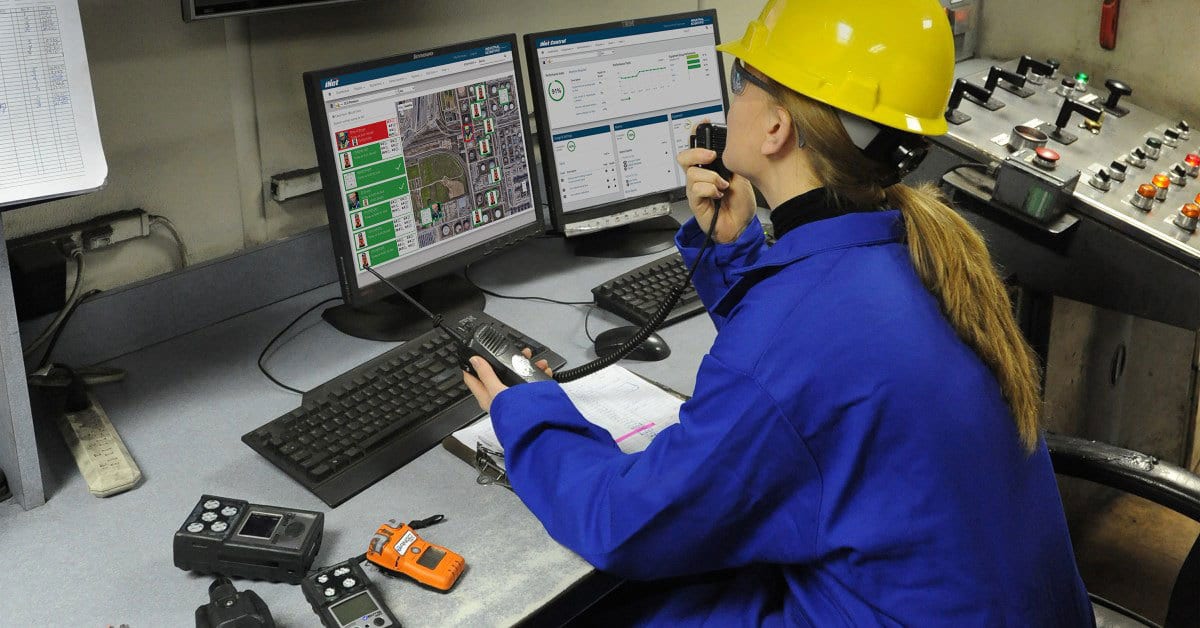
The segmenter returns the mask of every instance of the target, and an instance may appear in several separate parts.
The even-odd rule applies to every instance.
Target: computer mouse
[[[642,329],[637,326],[625,326],[608,330],[601,333],[595,338],[594,347],[596,355],[601,357],[612,353],[629,339],[636,335]],[[629,354],[625,359],[641,361],[656,361],[664,359],[670,355],[671,351],[666,342],[657,333],[652,333],[649,337]]]

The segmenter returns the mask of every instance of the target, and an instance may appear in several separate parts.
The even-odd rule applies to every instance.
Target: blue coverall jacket
[[[1092,626],[1093,613],[1075,563],[1056,484],[1044,442],[1030,455],[1020,445],[1012,417],[991,372],[953,330],[910,263],[899,211],[848,214],[799,226],[768,249],[757,220],[733,243],[716,246],[704,255],[694,282],[719,332],[700,367],[693,397],[681,407],[680,424],[666,429],[641,453],[623,454],[608,433],[586,422],[555,382],[524,384],[499,393],[490,408],[514,489],[553,537],[599,569],[632,580],[676,579],[674,585],[645,585],[657,592],[640,621],[655,625],[932,626]],[[677,234],[677,245],[690,265],[705,237],[693,218]]]

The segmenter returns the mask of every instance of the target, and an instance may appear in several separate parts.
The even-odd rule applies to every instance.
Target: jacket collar
[[[802,225],[786,233],[784,237],[766,250],[756,263],[737,270],[731,274],[738,279],[721,298],[714,309],[718,313],[726,313],[754,283],[775,269],[792,264],[817,254],[830,251],[856,247],[902,242],[905,235],[904,222],[898,210],[883,210],[871,212],[857,212]]]

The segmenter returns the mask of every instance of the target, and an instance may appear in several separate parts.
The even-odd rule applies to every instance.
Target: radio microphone
[[[447,333],[459,346],[460,368],[473,375],[478,375],[468,362],[472,356],[479,355],[489,363],[502,383],[509,386],[538,381],[549,381],[553,379],[543,371],[535,367],[513,343],[509,337],[486,323],[474,327],[467,339],[458,330],[443,324],[442,317],[431,312],[371,266],[365,266],[364,269],[376,276],[382,282],[432,320],[435,327]]]

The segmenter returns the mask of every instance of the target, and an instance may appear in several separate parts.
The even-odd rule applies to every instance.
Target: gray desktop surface
[[[171,537],[202,493],[325,512],[325,537],[315,565],[329,564],[362,552],[378,524],[394,517],[405,521],[444,513],[447,521],[423,531],[424,538],[462,553],[470,566],[454,590],[446,595],[426,590],[406,580],[371,576],[403,625],[508,625],[523,619],[591,572],[590,565],[553,541],[515,495],[506,489],[476,485],[474,469],[439,446],[332,510],[240,441],[240,435],[298,406],[299,396],[275,387],[258,372],[255,362],[263,344],[304,309],[339,292],[333,284],[111,361],[129,372],[127,380],[95,391],[146,477],[142,486],[107,499],[92,497],[53,427],[38,432],[47,460],[47,505],[25,512],[10,505],[0,506],[0,589],[5,592],[0,626],[191,626],[195,607],[206,602],[210,578],[185,573],[172,565]],[[507,294],[590,302],[590,287],[670,252],[617,260],[573,257],[562,239],[544,237],[476,264],[470,274],[484,288]],[[395,346],[343,336],[313,313],[290,332],[266,363],[274,376],[296,388],[309,389]],[[553,348],[575,366],[594,358],[582,325],[587,308],[488,297],[485,311]],[[703,314],[660,331],[674,352],[661,363],[623,362],[625,367],[684,393],[691,393],[696,371],[716,332]],[[261,594],[280,626],[318,625],[298,586],[239,580],[234,584]],[[592,334],[626,322],[598,309],[591,315]]]

